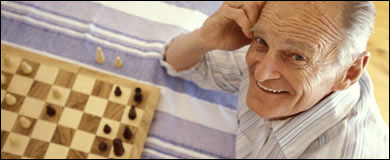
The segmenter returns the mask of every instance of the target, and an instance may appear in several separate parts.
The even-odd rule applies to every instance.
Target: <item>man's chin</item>
[[[248,108],[254,112],[259,116],[263,118],[274,118],[279,117],[281,116],[278,111],[278,108],[280,107],[273,105],[269,104],[265,104],[260,102],[257,100],[252,100],[249,98],[247,98],[247,104]]]

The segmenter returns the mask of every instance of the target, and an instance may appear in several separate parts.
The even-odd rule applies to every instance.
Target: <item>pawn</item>
[[[120,97],[122,94],[122,92],[119,86],[116,87],[114,92],[115,96]]]
[[[120,56],[116,57],[115,63],[115,67],[118,68],[120,68],[122,65],[122,61],[120,57],[118,57]]]
[[[46,111],[47,115],[52,116],[54,116],[56,114],[56,110],[50,105],[47,105],[47,110]]]
[[[103,129],[104,133],[109,134],[111,131],[111,127],[107,124],[106,123]]]
[[[102,64],[104,62],[105,58],[101,48],[99,47],[97,48],[96,61],[100,64]]]
[[[12,136],[13,137],[8,138],[10,139],[10,144],[14,147],[16,148],[21,145],[21,143],[20,139],[17,138]]]
[[[5,103],[6,101],[7,105],[12,106],[16,104],[17,100],[15,97],[9,94],[6,94],[5,97]]]
[[[123,133],[124,138],[128,139],[129,140],[132,138],[133,134],[129,127],[130,126],[126,126],[126,127]]]
[[[30,128],[31,124],[31,121],[28,119],[24,117],[21,117],[19,120],[19,122],[21,126],[21,127],[25,129]]]
[[[52,95],[54,99],[60,99],[61,98],[61,94],[58,89],[54,88],[52,90]]]
[[[3,85],[7,83],[7,81],[6,77],[2,74],[1,75],[1,85]]]
[[[108,150],[106,149],[108,148],[106,143],[102,141],[101,143],[100,141],[99,147],[98,147],[100,151],[104,152],[104,151]]]
[[[4,65],[7,67],[11,67],[12,63],[9,57],[7,56],[2,57],[3,59]]]
[[[21,66],[22,72],[25,74],[30,74],[32,72],[32,68],[27,62],[23,62]]]
[[[137,116],[135,107],[133,104],[128,114],[129,119],[132,120],[136,119]]]

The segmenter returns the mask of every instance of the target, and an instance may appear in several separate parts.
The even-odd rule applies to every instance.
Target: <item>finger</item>
[[[251,29],[251,24],[249,19],[246,15],[243,9],[238,9],[227,7],[226,9],[225,7],[226,15],[225,13],[226,18],[233,20],[239,25],[242,31],[246,36],[246,37],[250,38],[249,33],[250,27]]]
[[[249,2],[245,4],[243,8],[252,25],[253,25],[257,22],[259,15],[260,11],[258,9],[257,2]]]

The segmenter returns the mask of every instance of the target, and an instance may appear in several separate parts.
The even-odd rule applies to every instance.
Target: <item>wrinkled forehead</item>
[[[275,36],[282,37],[288,37],[302,42],[313,43],[321,48],[330,46],[330,44],[335,44],[341,40],[341,24],[342,16],[341,18],[342,8],[342,2],[267,2],[263,9],[258,23],[254,26],[254,31],[258,30],[260,32],[266,32]]]

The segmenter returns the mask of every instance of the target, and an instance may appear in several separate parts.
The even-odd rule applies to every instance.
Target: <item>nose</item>
[[[279,71],[280,67],[280,64],[278,60],[279,60],[276,53],[269,52],[260,60],[255,69],[255,79],[261,82],[263,81],[270,80],[280,79],[281,77],[281,75]]]

